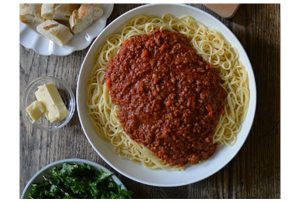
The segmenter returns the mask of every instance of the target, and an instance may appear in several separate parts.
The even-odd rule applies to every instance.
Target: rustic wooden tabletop
[[[91,160],[103,165],[114,172],[134,194],[133,198],[280,198],[280,5],[252,5],[242,5],[233,18],[228,20],[222,19],[201,5],[192,5],[207,11],[218,18],[233,31],[244,47],[251,61],[256,78],[257,88],[257,106],[255,119],[249,137],[240,151],[232,161],[220,171],[212,176],[200,182],[185,186],[170,188],[162,188],[144,185],[131,180],[117,173],[100,158],[88,142],[81,128],[77,114],[73,118],[67,126],[57,131],[49,132],[32,128],[24,123],[20,115],[20,191],[22,191],[28,180],[42,167],[57,160],[68,158],[81,158]],[[87,50],[79,51],[65,57],[49,56],[41,56],[32,51],[20,46],[20,95],[30,81],[44,75],[53,76],[67,81],[75,93],[76,87],[76,82],[80,67]],[[124,4],[115,6],[112,14],[108,20],[108,24],[121,14],[140,5]]]

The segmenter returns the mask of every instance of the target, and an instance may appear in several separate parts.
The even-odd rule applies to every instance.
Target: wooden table
[[[144,185],[133,181],[115,172],[128,188],[134,192],[134,198],[280,198],[280,192],[280,5],[241,5],[235,16],[229,20],[221,19],[216,15],[209,11],[231,29],[245,48],[253,67],[257,84],[257,106],[255,119],[247,141],[235,158],[225,167],[220,171],[212,176],[200,182],[185,186],[170,188],[161,188]],[[22,191],[26,183],[32,175],[44,166],[54,161],[67,158],[81,158],[91,160],[99,163],[113,171],[96,153],[88,142],[81,128],[77,114],[75,114],[70,124],[58,131],[50,132],[29,128],[20,118],[20,191]],[[76,84],[79,68],[88,49],[77,52],[65,57],[50,56],[50,57],[41,56],[20,46],[20,87],[21,93],[29,82],[38,77],[45,75],[53,76],[63,79],[70,84],[75,93]],[[109,23],[121,14],[140,5],[115,5],[114,10],[107,23]],[[194,6],[207,11],[202,5],[192,5]]]

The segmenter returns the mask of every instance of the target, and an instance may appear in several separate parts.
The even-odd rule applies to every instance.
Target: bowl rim
[[[51,168],[56,166],[61,165],[64,163],[85,164],[84,163],[89,165],[98,170],[103,170],[108,173],[113,175],[112,177],[114,181],[124,189],[127,190],[127,189],[120,179],[112,172],[103,166],[95,162],[89,160],[77,158],[70,158],[68,159],[63,159],[50,163],[43,167],[37,172],[33,175],[27,183],[23,190],[21,195],[21,199],[24,199],[25,196],[30,187],[34,182],[38,176],[39,176],[43,173]]]
[[[24,121],[31,124],[34,128],[37,128],[42,130],[53,131],[62,128],[68,124],[72,118],[75,112],[76,104],[75,96],[71,87],[64,81],[53,76],[41,76],[37,78],[36,78],[29,83],[25,88],[22,95],[21,104],[21,109]],[[40,124],[30,122],[29,118],[26,113],[26,99],[29,95],[29,91],[31,91],[34,86],[37,82],[45,80],[44,81],[48,80],[52,80],[56,82],[61,84],[67,91],[70,97],[70,111],[68,108],[68,115],[61,123],[61,124],[55,127],[46,127]]]
[[[181,4],[147,4],[135,8],[128,11],[119,16],[106,26],[94,41],[85,56],[80,69],[78,77],[76,93],[77,99],[76,98],[77,106],[77,111],[81,126],[84,132],[84,133],[90,144],[99,156],[110,166],[115,170],[128,178],[140,183],[153,186],[162,187],[176,187],[191,184],[205,179],[216,173],[225,167],[237,154],[240,150],[244,144],[250,133],[254,120],[256,110],[257,98],[257,92],[256,87],[255,76],[253,70],[252,65],[246,52],[242,44],[233,32],[222,22],[218,19],[207,12],[203,10],[189,5]],[[235,152],[228,156],[228,160],[216,169],[210,172],[205,177],[200,179],[196,178],[187,182],[171,183],[173,184],[163,183],[159,183],[149,182],[131,175],[127,173],[122,171],[122,168],[116,166],[112,163],[97,149],[95,145],[91,140],[83,123],[84,115],[80,109],[79,98],[80,85],[82,78],[83,71],[85,64],[89,60],[95,56],[90,54],[95,48],[95,46],[102,35],[113,24],[118,21],[126,15],[133,13],[131,12],[153,6],[178,6],[183,8],[192,10],[196,12],[199,12],[211,18],[219,24],[224,30],[230,34],[232,39],[238,42],[238,46],[240,46],[240,50],[245,54],[245,60],[249,68],[246,69],[248,73],[248,78],[251,77],[253,78],[252,83],[249,81],[249,87],[251,96],[249,101],[248,110],[244,120],[242,124],[244,124],[248,115],[249,117],[249,121],[247,129],[247,132]],[[249,107],[252,101],[252,108]],[[225,35],[223,36],[227,39]],[[241,127],[241,131],[243,127]]]

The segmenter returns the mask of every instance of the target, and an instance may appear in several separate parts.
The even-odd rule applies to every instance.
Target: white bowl
[[[227,27],[214,17],[203,11],[193,7],[185,5],[151,5],[151,4],[136,8],[120,16],[104,29],[91,46],[83,62],[78,79],[77,90],[77,108],[80,121],[85,134],[88,140],[95,150],[109,165],[122,174],[133,180],[137,181],[141,183],[156,186],[161,186],[168,187],[185,185],[199,181],[204,179],[215,173],[226,165],[238,152],[244,143],[251,128],[254,117],[256,106],[256,88],[254,76],[251,64],[245,51],[239,41]],[[225,37],[237,50],[241,61],[247,70],[249,79],[250,97],[249,108],[246,116],[239,133],[235,144],[231,146],[221,146],[210,159],[189,167],[183,171],[157,170],[152,170],[143,166],[121,157],[115,153],[111,144],[98,135],[89,117],[86,104],[87,93],[86,86],[95,62],[98,50],[104,42],[108,36],[112,33],[118,32],[123,24],[131,18],[139,14],[152,15],[160,16],[167,13],[170,13],[178,17],[184,15],[188,15],[192,16],[210,28],[215,29],[222,33]]]
[[[22,199],[26,198],[27,195],[29,190],[31,189],[32,184],[37,183],[43,181],[43,175],[46,175],[52,168],[62,166],[62,164],[66,163],[79,164],[87,164],[91,166],[93,168],[100,171],[101,170],[102,170],[110,174],[111,173],[109,170],[102,166],[94,162],[82,159],[72,158],[74,159],[65,159],[61,160],[51,163],[44,167],[40,170],[29,180],[24,189],[21,196]],[[127,190],[126,188],[120,180],[114,175],[113,174],[112,178],[116,184],[121,186],[121,188]]]
[[[85,30],[80,33],[76,34],[66,45],[60,46],[56,44],[50,40],[44,37],[35,30],[35,28],[20,22],[19,28],[20,26],[20,43],[26,48],[34,50],[38,54],[47,56],[52,55],[63,56],[71,54],[75,51],[82,50],[88,47],[96,36],[102,31],[106,24],[107,19],[110,15],[113,9],[113,4],[101,4],[103,11],[103,15]]]

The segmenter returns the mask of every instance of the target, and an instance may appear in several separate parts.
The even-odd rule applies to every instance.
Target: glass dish
[[[24,92],[21,107],[22,112],[24,121],[30,124],[35,128],[37,128],[45,130],[53,130],[61,128],[65,126],[71,119],[74,113],[75,109],[75,98],[71,88],[63,81],[54,77],[47,76],[43,76],[36,79],[31,82],[26,88]],[[42,85],[49,83],[54,83],[60,94],[64,103],[65,104],[68,111],[68,114],[66,118],[60,121],[51,123],[47,120],[45,116],[43,116],[38,120],[33,123],[32,123],[30,118],[27,114],[26,111],[26,107],[36,100],[35,93],[38,89],[38,87]]]

